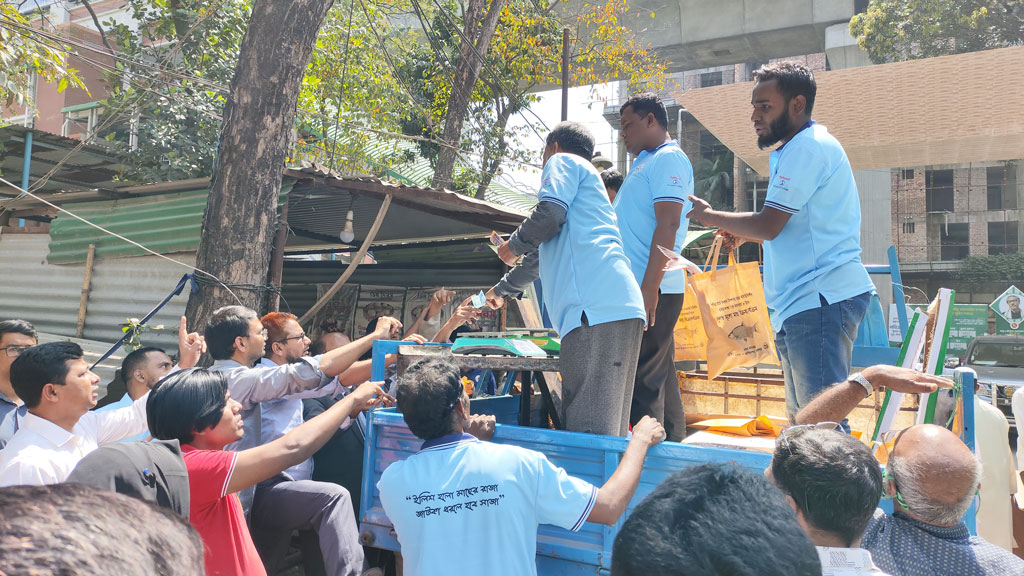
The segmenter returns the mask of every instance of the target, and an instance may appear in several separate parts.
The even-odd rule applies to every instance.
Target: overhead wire
[[[140,249],[147,253],[206,276],[227,290],[238,303],[242,304],[241,299],[222,281],[216,276],[209,272],[159,253],[135,241],[92,222],[72,212],[12,183],[0,175],[0,182],[50,207],[103,233],[116,238]]]

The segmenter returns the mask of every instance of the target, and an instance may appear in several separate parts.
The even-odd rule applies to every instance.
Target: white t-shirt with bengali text
[[[537,529],[539,524],[550,524],[574,531],[582,527],[596,500],[598,489],[587,482],[570,476],[540,453],[514,446],[481,442],[468,434],[455,434],[426,442],[421,450],[407,459],[391,464],[383,473],[377,485],[384,510],[394,525],[404,561],[405,573],[410,576],[425,576],[459,574],[486,574],[490,576],[536,576]],[[483,546],[480,542],[494,542],[494,546]]]

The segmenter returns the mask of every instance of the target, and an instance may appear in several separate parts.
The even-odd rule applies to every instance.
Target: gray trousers
[[[584,314],[583,325],[562,336],[559,368],[562,378],[562,397],[561,418],[566,430],[623,437],[628,433],[630,406],[643,326],[643,321],[637,318],[610,322],[590,326]]]
[[[632,400],[630,423],[635,424],[645,416],[651,416],[663,424],[668,440],[678,442],[686,436],[686,425],[679,383],[674,364],[674,328],[680,314],[683,301],[683,294],[660,294],[655,314],[655,324],[644,332],[641,343]]]
[[[310,529],[317,533],[327,574],[331,576],[359,576],[364,568],[364,557],[348,491],[335,484],[303,480],[293,481],[279,475],[257,485],[251,511],[250,524],[253,541],[268,572],[272,575],[287,551],[292,531],[296,529]]]

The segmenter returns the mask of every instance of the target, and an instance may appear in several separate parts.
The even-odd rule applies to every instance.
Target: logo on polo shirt
[[[773,184],[773,186],[782,190],[788,191],[788,187],[790,182],[790,178],[782,176],[777,176],[776,180]]]
[[[682,179],[678,176],[669,176],[669,187],[682,187],[683,183]]]

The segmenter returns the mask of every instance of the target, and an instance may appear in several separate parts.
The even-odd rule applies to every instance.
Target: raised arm
[[[337,376],[342,373],[355,363],[362,356],[371,349],[374,340],[387,340],[401,337],[402,324],[396,319],[389,317],[380,317],[377,321],[377,325],[374,332],[345,345],[330,351],[322,355],[319,367],[320,371],[327,376],[332,377]]]
[[[591,522],[609,525],[613,525],[619,520],[636,491],[646,455],[649,448],[664,440],[666,435],[663,427],[656,419],[646,416],[633,427],[631,439],[616,470],[599,490],[595,504],[587,520]]]
[[[377,383],[366,382],[327,410],[274,441],[257,447],[239,452],[227,489],[228,493],[237,492],[275,475],[288,468],[304,461],[327,442],[347,417],[356,411],[370,407],[380,402],[390,405],[394,401],[383,392]]]
[[[822,422],[841,422],[867,395],[864,386],[851,380],[836,384],[822,392],[798,413],[794,419],[796,424],[810,424]],[[876,390],[884,388],[903,393],[932,393],[938,388],[950,388],[953,383],[949,379],[895,366],[877,365],[864,369],[861,373]]]

